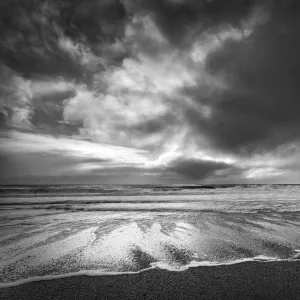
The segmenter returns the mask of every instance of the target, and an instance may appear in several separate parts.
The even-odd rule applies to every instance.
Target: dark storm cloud
[[[63,101],[75,95],[76,84],[92,84],[92,79],[95,73],[101,72],[108,66],[120,64],[127,49],[115,49],[114,44],[118,38],[123,37],[125,21],[127,17],[122,3],[117,1],[73,1],[65,0],[61,1],[29,0],[5,0],[0,2],[0,76],[1,80],[0,89],[0,128],[7,127],[33,129],[48,133],[72,135],[79,127],[63,122]],[[65,81],[73,81],[73,86],[62,90],[57,90],[57,86],[68,83]]]
[[[9,67],[26,76],[33,74],[43,74],[56,76],[60,75],[71,78],[86,79],[89,75],[90,69],[83,66],[78,57],[70,55],[69,51],[76,50],[78,55],[83,54],[87,51],[86,46],[91,51],[90,56],[95,51],[101,52],[101,45],[108,42],[112,43],[122,32],[123,24],[122,22],[126,16],[122,5],[115,1],[64,1],[23,0],[19,1],[3,0],[0,5],[0,33],[1,39],[0,50],[1,57]],[[101,60],[97,62],[99,69],[103,68]]]
[[[114,42],[123,40],[126,23],[131,20],[134,14],[150,16],[160,31],[173,46],[184,46],[188,43],[187,39],[194,39],[196,35],[210,27],[228,22],[238,24],[253,5],[253,1],[227,1],[225,6],[223,1],[174,1],[170,0],[156,1],[98,1],[94,0],[84,1],[56,0],[52,1],[40,0],[3,0],[0,5],[0,53],[3,64],[24,79],[35,80],[42,78],[63,78],[67,80],[75,80],[80,84],[92,84],[95,73],[100,78],[106,77],[101,72],[108,68],[121,64],[123,59],[129,56],[132,49],[124,42],[121,47],[115,47]],[[75,90],[60,93],[32,96],[32,102],[26,104],[28,128],[33,125],[39,129],[53,127],[53,132],[61,127],[56,124],[62,120],[62,101],[70,97]],[[151,53],[165,51],[159,43],[147,40],[143,42],[142,35],[134,36],[135,42],[140,44],[140,50]],[[164,121],[155,122],[150,119],[138,131],[153,133],[155,131],[164,130],[163,125]],[[11,105],[7,106],[1,110],[1,123],[8,122]],[[60,100],[60,105],[56,105],[56,99]]]
[[[190,42],[195,40],[200,33],[208,29],[214,28],[220,25],[229,24],[229,25],[240,26],[241,21],[249,12],[258,1],[252,0],[226,0],[228,1],[217,0],[144,0],[139,1],[137,7],[151,16],[152,16],[156,24],[167,39],[175,46],[184,47],[189,46]]]
[[[114,1],[106,0],[100,1],[94,0],[80,1],[82,0],[68,1],[56,1],[56,2],[61,12],[63,28],[64,28],[66,33],[75,38],[80,36],[80,34],[84,33],[91,44],[103,41],[108,41],[113,42],[115,38],[122,37],[123,33],[123,23],[127,16],[125,8],[122,3],[122,1]]]
[[[198,159],[187,159],[181,158],[172,162],[169,168],[169,170],[181,175],[186,178],[200,180],[205,178],[209,178],[210,176],[215,175],[217,171],[220,171],[228,169],[231,167],[230,165],[222,162],[211,161]]]
[[[189,90],[188,94],[193,97],[194,101],[200,105],[204,103],[211,109],[210,117],[205,118],[199,116],[195,111],[189,110],[187,114],[187,119],[198,132],[204,133],[214,146],[224,150],[243,153],[247,153],[255,151],[264,151],[284,143],[299,140],[300,120],[298,112],[300,108],[300,87],[299,83],[300,73],[300,23],[299,4],[294,1],[286,1],[273,6],[270,10],[270,20],[254,29],[253,33],[241,40],[228,39],[223,45],[210,54],[206,62],[206,69],[210,74],[224,78],[228,88],[214,91],[208,98],[203,98],[199,92],[201,87]]]

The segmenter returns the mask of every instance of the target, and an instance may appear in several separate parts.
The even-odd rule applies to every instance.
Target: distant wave
[[[295,207],[267,208],[242,208],[244,207],[236,208],[225,207],[219,208],[202,208],[188,207],[184,208],[180,207],[136,207],[132,206],[128,207],[122,207],[118,206],[114,207],[97,207],[81,206],[81,207],[69,205],[69,203],[66,203],[65,206],[59,205],[50,205],[45,205],[46,203],[38,205],[33,205],[36,203],[28,203],[24,204],[16,203],[5,204],[1,203],[0,206],[0,210],[2,209],[7,210],[16,208],[21,211],[24,210],[51,210],[55,211],[76,212],[158,212],[171,212],[208,213],[228,213],[226,214],[235,213],[250,214],[257,213],[261,214],[270,213],[296,213],[300,212],[300,207]],[[112,202],[106,201],[98,202],[98,204],[161,204],[183,203],[179,201],[173,202],[154,202],[156,201],[146,202],[142,201],[136,202],[129,201],[125,203],[121,201]],[[188,203],[192,204],[193,202]],[[193,203],[197,203],[196,201]]]
[[[244,184],[240,185],[226,184],[217,184],[215,185],[27,185],[20,185],[16,186],[4,185],[0,186],[0,196],[13,195],[37,195],[50,194],[54,196],[57,194],[61,195],[64,194],[74,194],[78,195],[83,194],[94,194],[105,195],[109,194],[114,195],[121,195],[126,194],[130,195],[150,193],[173,193],[180,192],[185,190],[188,191],[224,189],[233,188],[243,189],[254,188],[265,188],[274,189],[291,186],[289,185],[264,185]]]

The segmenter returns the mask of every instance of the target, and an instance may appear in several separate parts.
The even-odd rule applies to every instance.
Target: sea
[[[195,267],[241,263],[247,261],[257,261],[264,262],[300,259],[300,185],[110,185],[46,185],[22,186],[0,186],[0,287],[14,285],[27,281],[77,275],[99,275],[141,272],[153,268],[158,268],[178,272]]]

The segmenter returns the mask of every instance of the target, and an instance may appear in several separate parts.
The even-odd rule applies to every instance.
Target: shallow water
[[[232,263],[244,260],[266,260],[295,259],[299,258],[300,240],[300,186],[244,185],[246,186],[222,186],[210,187],[180,186],[45,186],[0,187],[0,282],[4,283],[32,277],[63,274],[93,270],[100,273],[123,272],[134,272],[153,267],[182,270],[190,266],[215,264]]]

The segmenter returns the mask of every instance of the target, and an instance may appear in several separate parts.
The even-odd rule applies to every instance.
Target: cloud
[[[74,61],[75,62],[79,63],[88,70],[92,72],[100,69],[104,67],[105,65],[105,61],[100,57],[99,57],[92,53],[90,48],[82,43],[76,42],[75,42],[69,38],[62,35],[58,38],[58,45],[59,49],[68,54]]]
[[[10,1],[4,0],[1,4],[0,24],[1,28],[1,57],[9,67],[26,76],[40,75],[63,76],[69,79],[88,80],[95,69],[103,69],[104,55],[107,51],[108,45],[115,42],[122,31],[125,15],[121,3],[106,1],[88,1],[84,3],[76,1],[30,1]],[[109,47],[112,53],[114,47]],[[102,46],[106,50],[102,52]]]
[[[2,117],[2,127],[12,127],[17,128],[30,129],[33,127],[30,120],[33,113],[32,104],[31,105],[32,93],[30,87],[30,81],[24,79],[4,64],[0,64],[0,75],[1,79],[0,88],[0,114]]]
[[[174,46],[181,48],[185,48],[190,45],[190,43],[194,41],[198,35],[207,29],[212,27],[216,27],[228,23],[238,25],[249,12],[255,2],[256,1],[225,1],[205,1],[191,0],[185,1],[163,0],[164,1],[156,0],[147,0],[143,1],[137,1],[137,5],[128,5],[128,9],[132,11],[138,11],[143,14],[150,15],[164,37]]]
[[[299,36],[299,18],[293,15],[292,7],[286,7],[282,12],[278,10],[281,6],[272,13],[269,21],[256,27],[250,35],[242,40],[227,39],[222,46],[214,50],[208,57],[206,61],[206,69],[211,75],[222,77],[226,83],[226,88],[221,88],[212,93],[205,101],[210,111],[209,119],[199,116],[193,111],[188,111],[186,119],[191,121],[191,125],[200,134],[204,134],[214,147],[237,153],[252,153],[258,151],[267,151],[285,143],[299,140],[299,119],[296,112],[299,108],[298,100],[300,92],[297,80],[299,76],[300,64],[298,53],[300,49]],[[199,89],[195,86],[194,93],[190,92],[195,103],[201,105],[203,101],[198,93]]]
[[[67,81],[61,77],[54,78],[52,77],[39,77],[39,79],[32,80],[30,87],[33,95],[32,99],[33,113],[31,120],[37,130],[48,134],[61,135],[72,135],[77,133],[78,127],[76,124],[71,124],[63,120],[63,111],[64,101],[73,97],[76,93],[77,86],[74,81]]]
[[[179,122],[174,120],[179,117],[175,111],[170,113],[170,102],[167,97],[171,99],[175,90],[189,83],[193,80],[193,74],[188,69],[184,62],[174,52],[174,59],[165,53],[158,61],[150,58],[142,52],[138,52],[138,57],[124,59],[122,64],[117,68],[113,68],[95,75],[94,91],[84,86],[77,90],[77,95],[65,103],[64,112],[65,120],[73,122],[83,122],[82,135],[92,136],[100,141],[125,143],[129,141],[134,145],[140,144],[142,139],[149,139],[150,135],[161,133],[163,137],[168,130],[169,135],[170,124],[177,127]]]
[[[254,179],[269,178],[269,177],[273,178],[273,177],[282,175],[284,172],[275,168],[271,167],[269,168],[261,168],[251,169],[246,172],[245,177],[248,179]]]
[[[191,159],[181,158],[172,162],[168,169],[172,170],[172,171],[190,179],[198,180],[207,179],[211,177],[219,171],[230,168],[230,165],[225,163],[211,160]]]
[[[49,78],[41,77],[38,79],[26,79],[19,74],[3,64],[0,67],[0,75],[2,79],[0,86],[0,102],[1,128],[17,128],[20,130],[27,130],[31,131],[41,129],[45,131],[63,134],[67,131],[67,127],[71,129],[69,124],[63,123],[63,113],[62,109],[64,100],[74,96],[76,86],[73,82],[67,81],[62,78]]]
[[[60,77],[56,78],[51,78],[43,77],[45,78],[40,78],[36,80],[33,80],[31,86],[32,93],[33,93],[35,97],[47,97],[58,94],[70,94],[74,93],[75,87],[75,85],[73,81],[67,81],[63,78]]]
[[[5,153],[43,153],[41,152],[50,153],[55,153],[57,152],[67,156],[94,158],[104,160],[109,160],[125,164],[144,164],[146,161],[146,155],[147,151],[136,149],[89,142],[88,141],[78,140],[62,137],[58,138],[54,138],[50,136],[30,133],[22,133],[15,131],[9,131],[2,134],[1,139],[3,142],[0,147],[1,151]]]
[[[98,144],[85,141],[66,138],[54,138],[50,136],[28,133],[22,133],[15,131],[9,131],[7,132],[2,132],[0,140],[1,169],[5,171],[1,173],[4,179],[16,177],[57,176],[66,176],[97,175],[94,171],[99,171],[98,174],[129,168],[136,169],[144,169],[149,159],[149,155],[146,151],[137,149],[115,146],[104,144]]]
[[[299,4],[295,1],[219,0],[201,1],[195,0],[83,1],[11,1],[5,0],[0,3],[0,53],[1,57],[0,76],[0,125],[6,135],[1,137],[0,152],[7,158],[6,171],[10,178],[17,173],[46,176],[47,168],[51,174],[68,178],[72,172],[79,178],[107,175],[108,180],[121,179],[116,173],[132,175],[131,181],[138,180],[138,174],[148,174],[143,178],[153,182],[160,177],[167,181],[214,180],[239,181],[272,180],[291,177],[296,180],[295,162],[297,158],[299,135],[298,100],[300,92],[298,80],[300,69],[298,54],[300,49],[299,36]],[[288,151],[295,146],[294,155]],[[34,155],[39,163],[34,166]],[[291,160],[283,159],[287,154]]]

